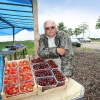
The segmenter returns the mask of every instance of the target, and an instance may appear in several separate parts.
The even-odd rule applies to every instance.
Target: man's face
[[[57,30],[54,23],[50,21],[51,22],[48,22],[46,23],[44,28],[45,32],[48,37],[52,37],[56,35]]]

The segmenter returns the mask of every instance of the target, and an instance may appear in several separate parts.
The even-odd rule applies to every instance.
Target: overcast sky
[[[66,27],[69,28],[74,28],[72,29],[76,28],[76,27],[84,22],[87,22],[88,26],[89,24],[90,30],[90,37],[100,38],[100,28],[98,32],[98,30],[94,31],[96,23],[96,22],[98,19],[100,15],[100,0],[37,0],[38,2],[38,17],[39,33],[42,34],[44,33],[43,26],[44,21],[49,20],[47,19],[51,19],[54,20],[57,24],[61,22],[63,22]],[[25,39],[29,40],[30,39],[34,39],[34,36],[32,34],[28,34],[30,35],[28,38],[27,34],[29,33],[31,33],[25,30],[24,32],[22,31],[22,33],[27,37],[21,37],[23,38],[19,37],[23,34],[20,35],[20,34],[17,35],[16,39]],[[5,37],[1,36],[0,39],[0,41],[4,41],[5,40],[6,42],[8,37],[8,40],[11,40],[11,36]],[[89,32],[88,34],[84,34],[88,37],[89,36]],[[20,31],[19,34],[20,33],[21,33]],[[31,37],[33,38],[30,38]]]
[[[66,27],[69,28],[73,28],[73,29],[84,22],[85,22],[89,25],[90,31],[91,33],[95,28],[96,22],[98,19],[100,15],[100,0],[38,0],[38,11],[39,27],[39,31],[41,35],[44,31],[43,29],[43,25],[44,21],[50,19],[54,20],[57,24],[61,22],[63,22]]]

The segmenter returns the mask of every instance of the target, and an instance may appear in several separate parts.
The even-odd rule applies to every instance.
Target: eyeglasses
[[[52,27],[46,27],[45,30],[55,29],[55,26],[50,26]]]

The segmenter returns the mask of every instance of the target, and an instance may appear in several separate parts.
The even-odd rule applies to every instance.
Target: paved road
[[[100,42],[92,42],[88,43],[89,42],[85,43],[82,43],[81,47],[82,47],[85,48],[83,47],[94,49],[99,49],[100,51]]]

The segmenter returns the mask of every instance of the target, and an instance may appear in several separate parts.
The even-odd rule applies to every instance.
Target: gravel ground
[[[84,100],[100,100],[100,50],[88,50],[86,51],[85,49],[85,51],[80,48],[78,48],[74,50],[75,55],[75,59],[74,74],[73,79],[74,79],[85,87],[85,93]]]

